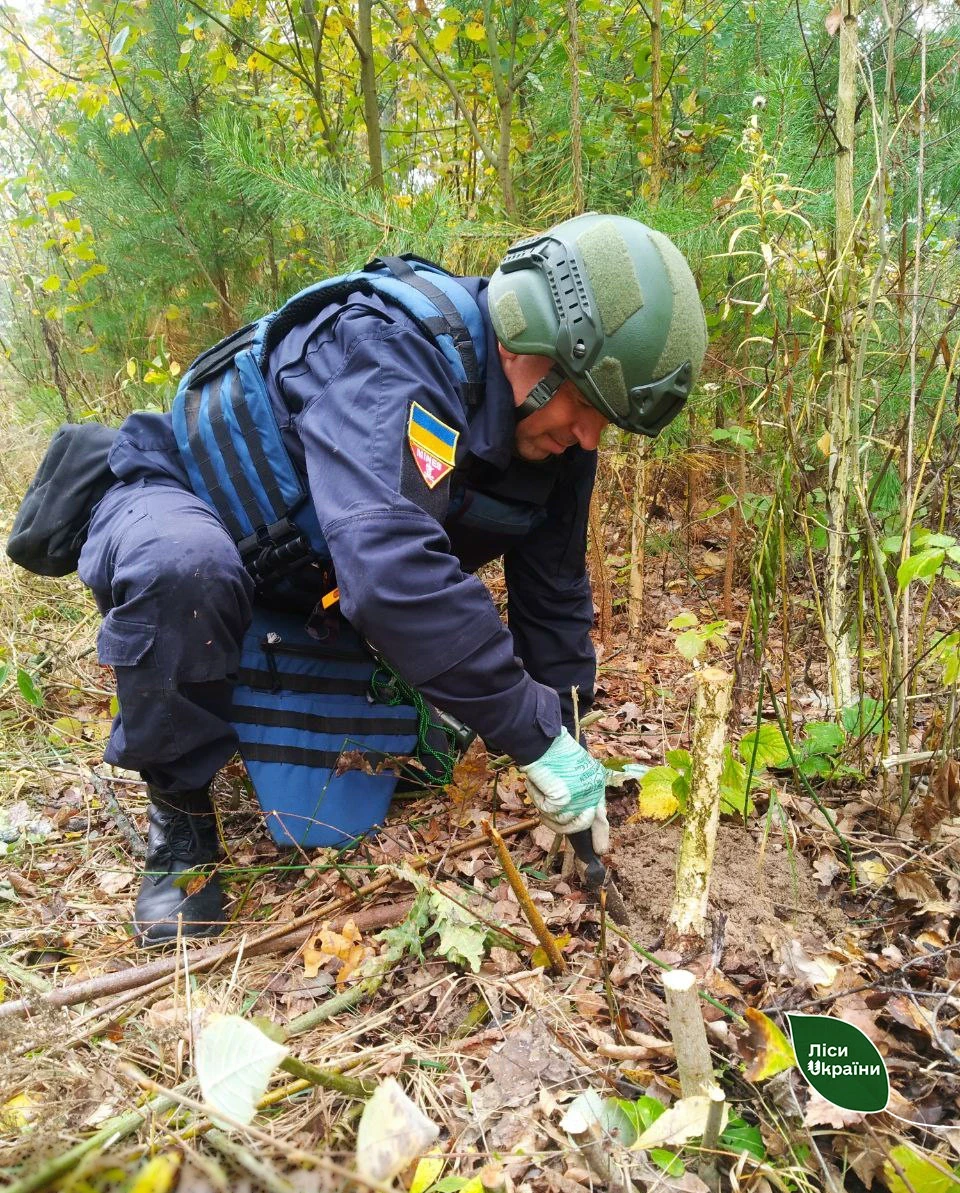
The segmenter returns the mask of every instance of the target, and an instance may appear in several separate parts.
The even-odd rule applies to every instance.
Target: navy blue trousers
[[[173,792],[203,787],[237,750],[237,737],[228,719],[243,635],[252,617],[253,584],[225,527],[198,497],[173,483],[150,479],[113,487],[96,508],[77,570],[83,582],[91,588],[104,619],[98,639],[98,658],[115,669],[119,708],[104,755],[106,761],[139,772],[156,789]]]

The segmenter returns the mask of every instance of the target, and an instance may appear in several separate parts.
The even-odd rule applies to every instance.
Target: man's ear
[[[497,345],[501,362],[502,363],[511,363],[518,359],[519,354],[513,352],[504,347],[498,340]]]

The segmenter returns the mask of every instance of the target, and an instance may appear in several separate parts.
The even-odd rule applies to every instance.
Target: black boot
[[[175,940],[179,934],[189,938],[218,935],[224,926],[223,895],[216,873],[210,873],[219,853],[216,820],[207,787],[186,792],[162,793],[148,786],[151,801],[149,809],[149,829],[144,880],[135,906],[134,925],[139,943],[149,946]],[[195,886],[203,872],[211,874],[200,888],[188,893],[186,888]]]

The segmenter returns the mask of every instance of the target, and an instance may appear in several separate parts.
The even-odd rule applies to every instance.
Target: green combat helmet
[[[555,365],[516,411],[520,419],[548,402],[565,379],[571,380],[586,400],[623,430],[653,436],[675,417],[688,397],[703,360],[707,339],[703,309],[692,273],[683,255],[666,236],[631,218],[590,213],[561,223],[542,234],[514,244],[488,284],[489,312],[498,341],[510,352],[547,356]]]

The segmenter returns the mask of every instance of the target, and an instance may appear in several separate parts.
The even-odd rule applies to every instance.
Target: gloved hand
[[[609,849],[609,832],[605,804],[606,769],[570,735],[566,728],[562,728],[560,736],[553,741],[545,754],[533,762],[521,767],[526,776],[528,791],[545,825],[560,833],[570,834],[591,828],[595,853],[602,854]]]

